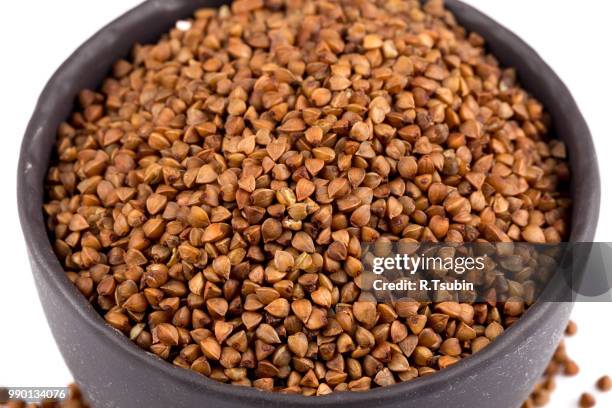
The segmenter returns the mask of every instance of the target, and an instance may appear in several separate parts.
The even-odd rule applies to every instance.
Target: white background
[[[17,215],[15,192],[16,167],[21,138],[38,96],[45,83],[62,61],[87,38],[108,22],[139,2],[132,0],[75,0],[37,1],[0,1],[0,148],[2,155],[0,161],[0,286],[0,386],[64,386],[71,381],[71,376],[55,346],[36,295]],[[610,157],[612,149],[612,67],[610,7],[606,1],[586,0],[579,2],[571,0],[466,0],[514,31],[534,47],[556,71],[572,91],[591,128],[599,156],[602,179],[602,209],[597,237],[598,241],[612,241],[611,221],[612,195],[612,161]],[[592,391],[594,382],[605,373],[612,374],[612,354],[610,350],[612,304],[580,304],[575,307],[574,317],[579,323],[579,334],[567,342],[570,354],[581,365],[581,373],[577,378],[559,380],[550,407],[574,407],[581,392]],[[601,407],[612,407],[612,393],[607,395],[595,394]]]

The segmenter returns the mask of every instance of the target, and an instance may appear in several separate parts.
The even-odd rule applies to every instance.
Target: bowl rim
[[[425,392],[442,388],[454,379],[471,375],[497,354],[512,349],[519,338],[537,331],[540,321],[556,306],[550,302],[539,302],[532,306],[520,320],[488,347],[476,354],[432,375],[397,384],[392,387],[372,389],[366,392],[351,392],[335,393],[315,398],[299,395],[265,392],[249,387],[239,387],[218,382],[189,370],[177,367],[148,352],[143,351],[126,336],[107,325],[102,317],[80,293],[69,280],[53,251],[47,233],[41,207],[43,197],[32,199],[32,193],[43,191],[42,182],[30,170],[37,165],[30,153],[30,146],[36,141],[48,143],[49,136],[39,141],[50,114],[43,106],[53,102],[62,86],[59,82],[63,71],[84,65],[86,59],[92,56],[84,50],[96,49],[97,44],[104,43],[109,32],[122,32],[141,15],[148,15],[157,9],[166,10],[179,6],[182,0],[149,0],[130,10],[107,25],[82,44],[59,68],[46,85],[39,99],[22,141],[17,174],[17,195],[20,221],[26,241],[31,262],[40,272],[40,278],[45,280],[53,290],[61,294],[82,319],[87,326],[117,350],[135,360],[145,368],[163,371],[169,378],[196,389],[203,389],[232,400],[249,400],[256,404],[293,404],[299,406],[341,403],[375,403],[399,398],[418,390]],[[596,158],[592,138],[584,119],[568,89],[554,72],[531,47],[508,29],[476,9],[457,0],[447,0],[447,7],[456,12],[469,13],[472,19],[494,26],[503,38],[519,49],[526,59],[539,66],[555,83],[560,96],[574,113],[579,125],[584,132],[584,150]],[[593,239],[599,213],[600,185],[597,162],[594,158],[590,166],[580,169],[592,177],[593,182],[581,198],[584,211],[572,215],[572,242],[587,242]]]

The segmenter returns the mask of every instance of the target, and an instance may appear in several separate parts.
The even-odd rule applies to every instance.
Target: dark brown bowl
[[[128,55],[132,44],[152,42],[172,27],[175,21],[190,16],[196,8],[218,6],[225,2],[206,0],[150,0],[128,12],[104,28],[81,46],[57,71],[44,89],[23,139],[18,171],[18,195],[19,213],[40,298],[57,344],[75,378],[84,388],[96,408],[237,407],[385,407],[519,407],[542,372],[560,338],[572,307],[570,303],[537,303],[518,322],[486,349],[434,375],[386,388],[360,393],[336,393],[322,397],[307,397],[264,392],[219,383],[197,374],[174,366],[140,349],[122,334],[106,325],[102,318],[68,280],[52,249],[46,233],[42,210],[44,178],[59,124],[70,114],[77,92],[84,88],[96,88],[109,71],[113,61]],[[566,86],[532,48],[504,27],[478,11],[456,0],[447,0],[447,5],[465,27],[484,36],[491,50],[504,65],[517,67],[523,86],[543,102],[551,114],[559,137],[567,143],[573,177],[572,195],[574,202],[571,241],[586,242],[593,240],[599,212],[600,187],[597,161],[589,129]],[[554,286],[549,291],[562,291],[562,287]]]

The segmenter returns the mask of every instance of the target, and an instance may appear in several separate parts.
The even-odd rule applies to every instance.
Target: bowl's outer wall
[[[151,0],[124,15],[94,36],[59,69],[45,89],[29,125],[23,142],[18,173],[18,196],[21,220],[41,301],[58,346],[77,381],[81,383],[96,408],[234,407],[238,406],[257,407],[348,407],[354,404],[382,407],[479,407],[514,408],[520,405],[543,370],[561,336],[571,310],[571,303],[548,303],[535,305],[522,320],[492,345],[474,356],[435,375],[393,387],[362,393],[336,393],[325,397],[311,398],[289,395],[261,393],[250,389],[220,384],[146,355],[121,334],[108,328],[94,310],[68,281],[48,242],[42,214],[43,181],[58,125],[69,115],[77,92],[84,88],[96,88],[109,71],[112,62],[128,55],[132,44],[153,42],[179,19],[187,17],[198,7],[221,5],[225,1],[190,0]],[[572,187],[575,204],[572,231],[572,241],[589,241],[593,239],[599,211],[599,180],[596,157],[588,128],[566,87],[535,52],[514,35],[484,15],[455,0],[447,0],[447,4],[467,28],[483,35],[494,53],[504,65],[517,67],[522,84],[543,102],[553,117],[558,136],[567,142],[574,180],[581,180]]]

